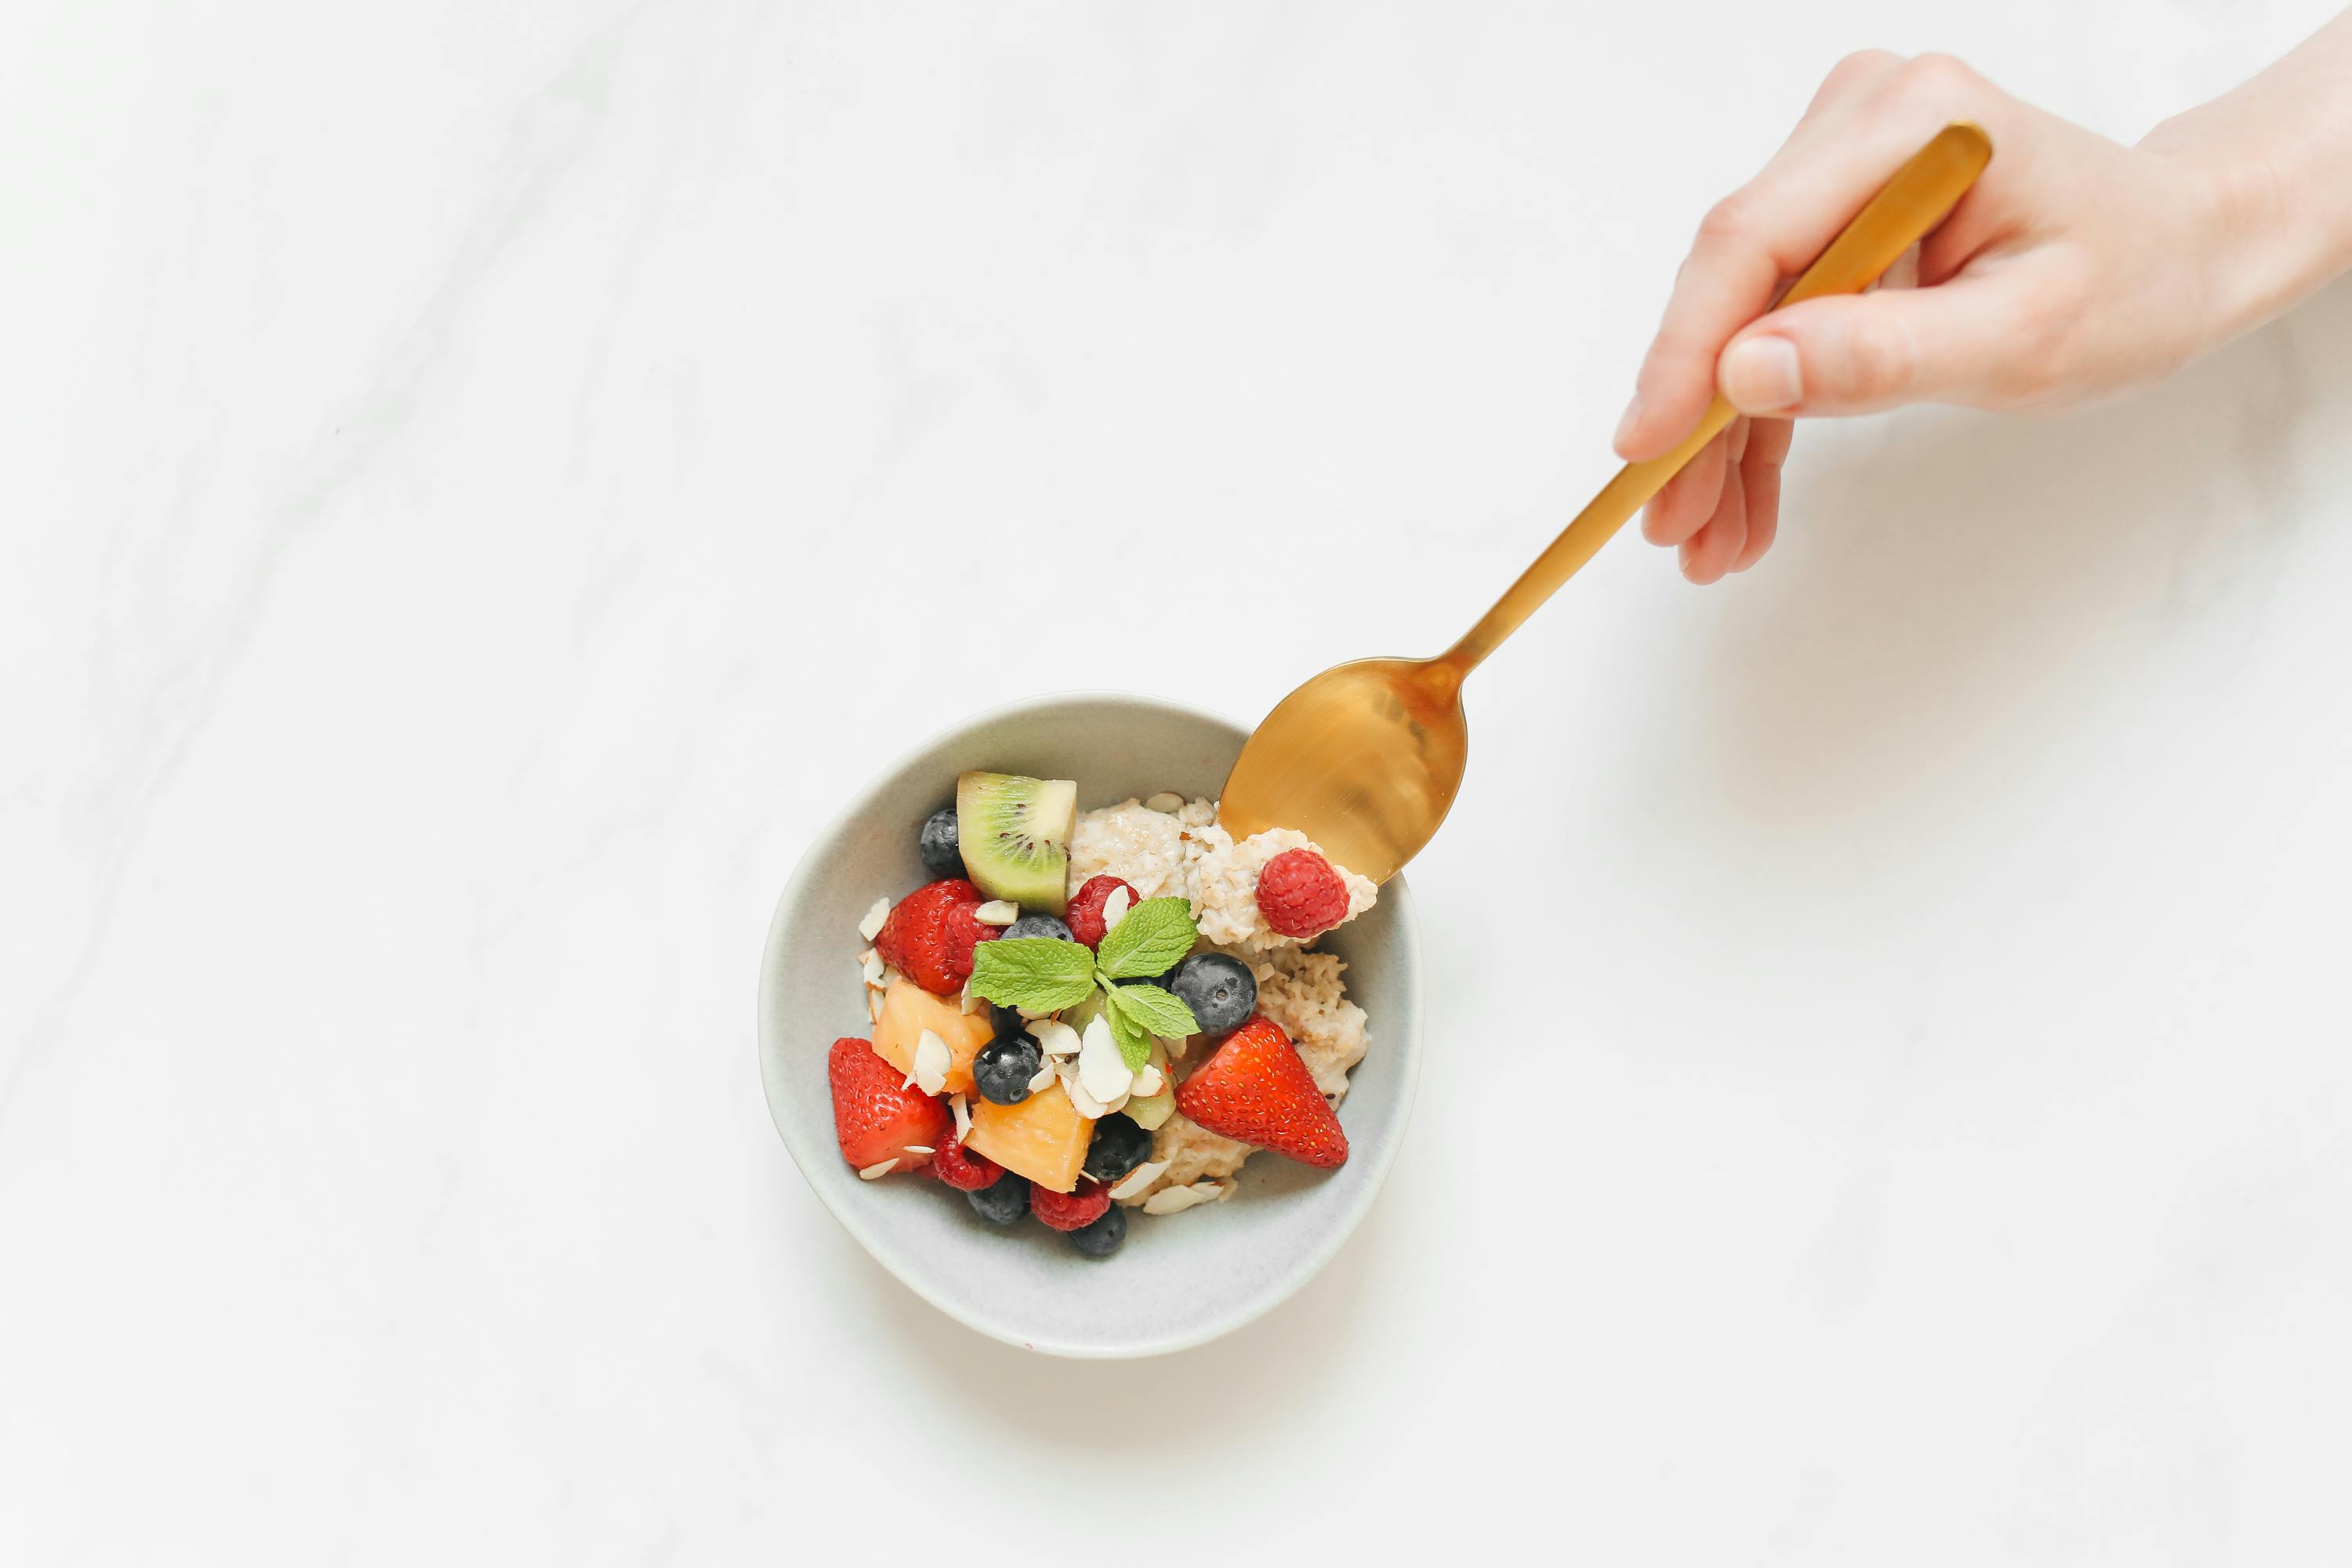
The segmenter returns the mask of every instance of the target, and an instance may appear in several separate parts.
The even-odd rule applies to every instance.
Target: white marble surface
[[[1413,873],[1433,932],[1432,1058],[1411,1144],[1368,1226],[1302,1300],[1212,1349],[1130,1368],[1044,1363],[969,1335],[881,1275],[813,1201],[767,1124],[752,1063],[752,967],[769,907],[816,820],[913,738],[999,699],[1078,685],[1144,689],[1246,714],[1335,657],[1435,647],[1470,616],[1606,473],[1605,441],[1685,236],[1852,47],[1951,47],[2024,93],[2123,137],[2244,74],[2323,19],[2330,0],[1657,6],[287,3],[89,4],[0,9],[0,1563],[1297,1561],[1495,1547],[1594,1563],[2304,1563],[2342,1559],[2352,1449],[2352,295],[2341,288],[2159,392],[2044,424],[1930,412],[1811,433],[1794,466],[1783,545],[1751,576],[1701,593],[1631,540],[1615,544],[1473,688],[1476,760],[1458,818]]]

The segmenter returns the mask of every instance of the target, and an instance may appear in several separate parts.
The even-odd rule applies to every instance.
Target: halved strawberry
[[[960,991],[972,972],[972,949],[981,942],[999,938],[1002,930],[977,921],[976,911],[985,899],[979,889],[968,880],[954,879],[927,884],[896,904],[876,940],[876,949],[885,963],[899,970],[928,992],[945,997]]]
[[[931,1152],[908,1153],[908,1145],[933,1151],[946,1142],[953,1121],[943,1101],[904,1083],[904,1074],[876,1054],[868,1041],[850,1036],[834,1042],[827,1062],[839,1145],[846,1163],[861,1172],[892,1159],[897,1172],[919,1171],[932,1161]]]
[[[1279,1152],[1318,1168],[1334,1168],[1346,1161],[1349,1151],[1346,1134],[1286,1035],[1271,1020],[1260,1016],[1235,1032],[1175,1090],[1176,1108],[1184,1115],[1208,1131]]]

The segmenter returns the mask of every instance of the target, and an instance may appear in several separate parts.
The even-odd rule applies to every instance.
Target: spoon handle
[[[1861,292],[1947,216],[1989,162],[1993,152],[1989,136],[1974,123],[1950,123],[1906,162],[1773,308],[1827,294]],[[1718,395],[1690,436],[1661,458],[1624,466],[1463,639],[1434,662],[1456,683],[1521,625],[1669,480],[1734,420],[1737,412]]]

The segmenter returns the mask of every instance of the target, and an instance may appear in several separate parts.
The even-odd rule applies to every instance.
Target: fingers
[[[2016,406],[2046,396],[2064,373],[2063,342],[2074,293],[2049,278],[2052,268],[2038,265],[1969,274],[1939,288],[1812,300],[1769,316],[1736,334],[1722,354],[1717,375],[1725,398],[1749,415],[1858,415],[1917,402],[1956,403],[1983,407]]]
[[[1745,547],[1748,532],[1745,487],[1737,469],[1727,470],[1716,510],[1705,525],[1679,548],[1680,567],[1686,579],[1698,585],[1710,584],[1724,576]]]
[[[1790,446],[1792,424],[1786,420],[1742,419],[1709,446],[1652,501],[1643,531],[1653,543],[1677,548],[1683,572],[1695,583],[1709,583],[1753,565],[1771,542],[1777,529],[1780,471]]]
[[[1793,433],[1793,424],[1787,420],[1761,420],[1755,422],[1755,431],[1740,471],[1746,513],[1746,542],[1729,570],[1735,573],[1744,572],[1755,564],[1776,538],[1780,502],[1781,474]]]
[[[1732,335],[1768,309],[1783,279],[1802,272],[1910,153],[1950,119],[1988,117],[2000,96],[1957,61],[1932,56],[1902,62],[1891,57],[1863,57],[1840,68],[1789,142],[1756,178],[1709,212],[1683,266],[1616,437],[1617,452],[1630,461],[1662,455],[1694,426],[1715,387],[1717,362]]]
[[[1678,474],[1663,487],[1648,504],[1643,523],[1643,536],[1652,543],[1663,546],[1679,546],[1698,531],[1717,511],[1725,485],[1730,430],[1707,444]]]

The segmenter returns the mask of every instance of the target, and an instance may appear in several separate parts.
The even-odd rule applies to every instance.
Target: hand
[[[1643,531],[1655,544],[1678,547],[1685,576],[1704,584],[1752,565],[1773,542],[1792,417],[1862,414],[1923,401],[2006,410],[2061,406],[2161,377],[2227,338],[2242,313],[2222,279],[2238,189],[2223,174],[2226,163],[2186,120],[2168,123],[2137,148],[2126,148],[2016,100],[1948,57],[1850,56],[1830,74],[1787,142],[1755,179],[1708,213],[1681,271],[1614,443],[1628,461],[1658,457],[1692,430],[1717,388],[1743,415],[1650,502]],[[1918,249],[1915,288],[1895,276],[1874,294],[1822,298],[1765,315],[1778,291],[1817,256],[1903,161],[1948,121],[1974,120],[1990,133],[1996,154],[1977,184]]]

